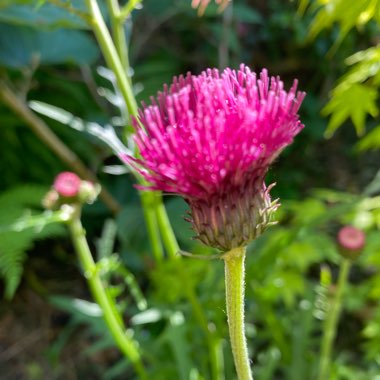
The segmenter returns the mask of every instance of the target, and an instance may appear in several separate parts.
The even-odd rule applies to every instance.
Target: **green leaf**
[[[378,125],[362,138],[360,140],[357,145],[359,151],[365,151],[373,149],[379,149],[380,147],[380,125]]]
[[[380,169],[376,174],[372,181],[367,185],[363,192],[364,195],[369,196],[377,194],[375,193],[380,193]],[[380,126],[378,127],[379,131],[379,138],[380,136]],[[380,144],[380,139],[379,142]]]
[[[355,27],[359,27],[366,24],[372,19],[380,20],[380,2],[376,0],[319,0],[316,2],[318,10],[315,17],[310,27],[309,36],[310,38],[314,38],[323,30],[331,27],[334,23],[338,23],[340,26],[340,33],[338,39],[339,44],[350,30]]]
[[[170,324],[165,332],[163,339],[167,341],[171,348],[172,349],[176,364],[179,374],[179,379],[184,380],[189,379],[189,375],[191,371],[192,367],[190,359],[191,355],[190,356],[191,350],[189,345],[189,341],[186,337],[188,331],[183,314],[180,312],[175,312],[170,318]]]
[[[52,31],[40,31],[27,27],[17,27],[12,25],[0,24],[0,65],[10,68],[21,68],[30,65],[34,62],[42,64],[60,64],[64,63],[83,64],[89,64],[93,62],[98,58],[99,54],[98,48],[94,41],[86,34],[80,31],[60,29]]]
[[[351,83],[364,83],[368,78],[374,77],[374,85],[380,85],[380,47],[376,46],[356,53],[352,55],[345,60],[346,64],[353,67],[342,77],[340,82],[343,84],[344,82]]]
[[[12,298],[21,280],[23,271],[23,264],[26,258],[26,251],[32,247],[35,240],[53,236],[62,235],[63,230],[59,224],[44,225],[42,229],[38,228],[21,228],[16,231],[12,227],[26,211],[26,207],[35,209],[40,207],[42,196],[46,193],[47,189],[42,186],[29,186],[25,185],[20,187],[9,190],[0,196],[0,263],[0,277],[4,282],[5,286],[4,293],[5,298],[10,299]],[[33,213],[29,209],[28,214]],[[28,217],[29,216],[25,216],[25,221]]]
[[[249,6],[242,4],[234,4],[234,10],[233,8],[234,17],[240,22],[248,23],[253,24],[261,24],[263,23],[263,19],[260,13],[250,6]]]
[[[367,114],[369,114],[374,117],[378,115],[378,108],[376,103],[378,96],[377,90],[366,85],[360,84],[345,85],[341,84],[334,89],[332,93],[332,98],[327,105],[323,108],[322,113],[324,116],[331,115],[331,118],[327,127],[326,134],[329,138],[347,119],[351,119],[358,135],[362,135],[365,130],[365,122]]]
[[[45,3],[40,6],[36,0],[33,1],[23,2],[27,4],[16,4],[10,1],[9,3],[0,5],[0,22],[23,26],[28,26],[38,30],[60,27],[79,29],[90,29],[85,19],[84,18],[89,16],[85,11],[86,8],[81,0],[73,0],[68,3],[66,1],[67,8],[59,7],[49,3]]]

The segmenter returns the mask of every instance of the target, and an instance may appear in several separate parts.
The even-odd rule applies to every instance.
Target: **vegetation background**
[[[301,110],[301,117],[306,127],[272,168],[266,183],[277,182],[272,194],[281,198],[282,206],[278,213],[279,223],[250,246],[247,262],[246,318],[248,338],[257,380],[313,380],[317,368],[320,339],[329,299],[333,296],[340,258],[335,241],[336,233],[341,225],[352,224],[366,231],[368,244],[352,268],[334,351],[332,379],[380,380],[380,128],[378,115],[380,75],[380,2],[375,0],[302,0],[298,2],[282,0],[234,0],[222,14],[212,3],[201,18],[187,0],[143,0],[141,9],[133,11],[125,26],[135,92],[139,101],[146,100],[176,75],[187,72],[198,73],[208,67],[237,67],[242,61],[257,71],[266,66],[271,74],[278,75],[289,85],[297,77],[307,97]],[[111,73],[106,69],[95,39],[81,18],[87,10],[82,0],[20,1],[3,0],[0,4],[0,261],[3,297],[0,303],[0,374],[6,380],[65,379],[133,379],[133,370],[121,357],[105,329],[97,307],[92,301],[65,228],[57,224],[28,226],[28,218],[41,212],[41,201],[57,173],[74,169],[58,156],[37,126],[43,124],[85,164],[110,194],[112,201],[99,201],[84,210],[83,220],[92,249],[98,258],[118,253],[123,265],[123,272],[109,270],[109,278],[127,321],[146,355],[153,379],[208,380],[208,358],[203,336],[184,294],[183,279],[171,265],[156,265],[147,238],[139,197],[133,186],[133,180],[121,165],[110,148],[84,120],[102,125],[111,124],[120,132],[125,110]],[[233,380],[234,373],[225,323],[223,271],[222,262],[185,259],[188,280],[196,290],[204,312],[220,339],[224,369],[220,379]],[[187,206],[180,198],[164,197],[168,212],[182,249],[204,254],[207,250],[193,239],[189,225],[182,219]],[[106,16],[106,5],[99,1]]]

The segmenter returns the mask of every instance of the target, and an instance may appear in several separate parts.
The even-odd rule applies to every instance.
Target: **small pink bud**
[[[81,180],[75,173],[69,172],[63,172],[58,174],[54,182],[53,187],[61,196],[66,197],[74,197],[79,194],[81,184]]]
[[[337,237],[337,241],[340,247],[340,253],[345,257],[351,259],[356,259],[360,254],[365,245],[365,233],[359,229],[352,226],[345,226],[339,230]]]

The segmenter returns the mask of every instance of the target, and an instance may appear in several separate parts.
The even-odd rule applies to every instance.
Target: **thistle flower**
[[[193,226],[200,240],[206,244],[224,251],[243,246],[258,236],[270,222],[272,212],[276,207],[269,194],[270,187],[265,187],[264,178],[269,166],[281,152],[303,128],[297,113],[305,94],[297,91],[297,80],[287,93],[282,82],[278,77],[269,78],[266,69],[261,72],[259,78],[246,66],[242,65],[237,71],[227,68],[221,73],[216,69],[209,69],[197,76],[189,74],[175,78],[170,88],[166,87],[149,106],[144,105],[135,121],[136,133],[135,139],[141,154],[141,159],[126,158],[149,183],[148,188],[181,195],[190,205]]]

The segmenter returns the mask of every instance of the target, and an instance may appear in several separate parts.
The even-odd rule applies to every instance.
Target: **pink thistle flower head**
[[[296,80],[289,91],[285,91],[283,83],[278,77],[269,77],[265,69],[258,76],[242,64],[238,71],[227,68],[221,73],[216,69],[209,69],[197,76],[189,75],[175,78],[170,88],[166,87],[148,107],[144,105],[135,121],[136,135],[135,139],[140,151],[141,159],[126,158],[150,184],[149,188],[182,195],[190,206],[193,226],[200,240],[210,246],[225,250],[245,245],[259,235],[269,223],[272,211],[276,208],[264,183],[264,177],[270,164],[303,128],[297,113],[305,94],[297,91]]]
[[[73,197],[77,196],[80,190],[81,184],[81,179],[75,173],[69,172],[62,172],[57,175],[54,181],[53,187],[57,192],[60,195],[64,197]]]
[[[352,260],[357,258],[359,256],[365,245],[365,233],[361,230],[355,227],[347,225],[341,228],[338,233],[337,237],[337,241],[339,246],[341,255]]]

